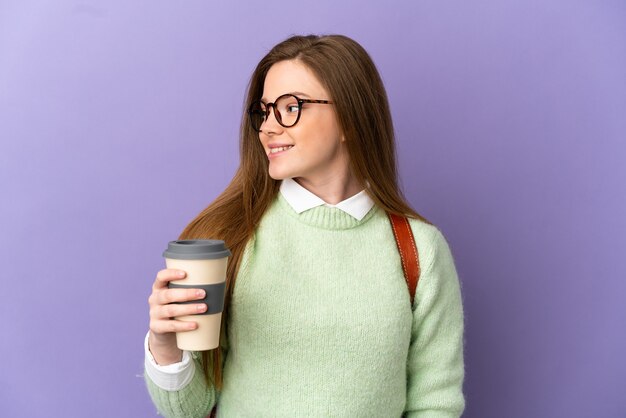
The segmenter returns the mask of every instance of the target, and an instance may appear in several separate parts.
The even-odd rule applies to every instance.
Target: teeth
[[[282,147],[274,148],[270,149],[270,153],[275,153],[287,150],[292,148],[294,146],[288,146],[286,147]]]

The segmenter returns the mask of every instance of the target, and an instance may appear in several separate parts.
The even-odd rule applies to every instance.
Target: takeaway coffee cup
[[[186,278],[169,282],[168,288],[197,288],[204,289],[206,294],[204,299],[176,303],[189,304],[206,303],[208,308],[204,313],[176,317],[177,320],[194,321],[198,323],[198,327],[194,330],[176,333],[177,346],[182,350],[201,351],[217,348],[219,344],[220,331],[224,299],[227,261],[231,253],[222,240],[178,240],[169,242],[168,247],[163,254],[168,269],[178,269],[186,271]]]

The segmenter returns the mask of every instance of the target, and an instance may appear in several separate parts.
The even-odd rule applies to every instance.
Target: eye
[[[288,113],[297,113],[299,109],[299,107],[297,103],[295,104],[290,104],[286,106],[286,109]]]

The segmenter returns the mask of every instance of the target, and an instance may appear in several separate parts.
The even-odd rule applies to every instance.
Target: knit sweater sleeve
[[[169,418],[205,418],[210,412],[216,402],[217,395],[214,387],[206,384],[205,377],[205,373],[200,361],[200,355],[197,353],[193,353],[192,358],[195,363],[195,371],[192,380],[185,386],[179,390],[175,391],[168,391],[157,386],[146,373],[144,377],[148,391],[159,414]]]
[[[460,285],[452,254],[449,245],[440,231],[434,227],[430,246],[424,246],[424,264],[418,285],[413,306],[413,318],[407,368],[408,373],[406,418],[444,418],[460,417],[465,407],[465,402],[462,390],[464,375],[463,342],[464,320]]]

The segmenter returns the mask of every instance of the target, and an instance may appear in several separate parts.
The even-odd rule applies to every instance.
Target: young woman
[[[260,62],[251,77],[241,129],[241,164],[228,188],[186,227],[179,239],[223,239],[232,252],[228,270],[220,349],[199,353],[181,352],[176,346],[174,333],[194,329],[195,323],[169,319],[204,310],[206,306],[171,304],[200,298],[193,290],[166,288],[169,281],[182,278],[172,269],[159,270],[150,297],[150,330],[146,338],[146,384],[158,411],[168,417],[204,417],[216,408],[218,417],[436,417],[459,417],[464,409],[463,314],[460,287],[451,251],[442,233],[408,206],[397,185],[393,128],[386,93],[372,59],[358,43],[342,35],[317,36],[294,36],[275,46]],[[410,300],[399,253],[387,213],[407,217],[418,249],[421,272],[413,305]]]

